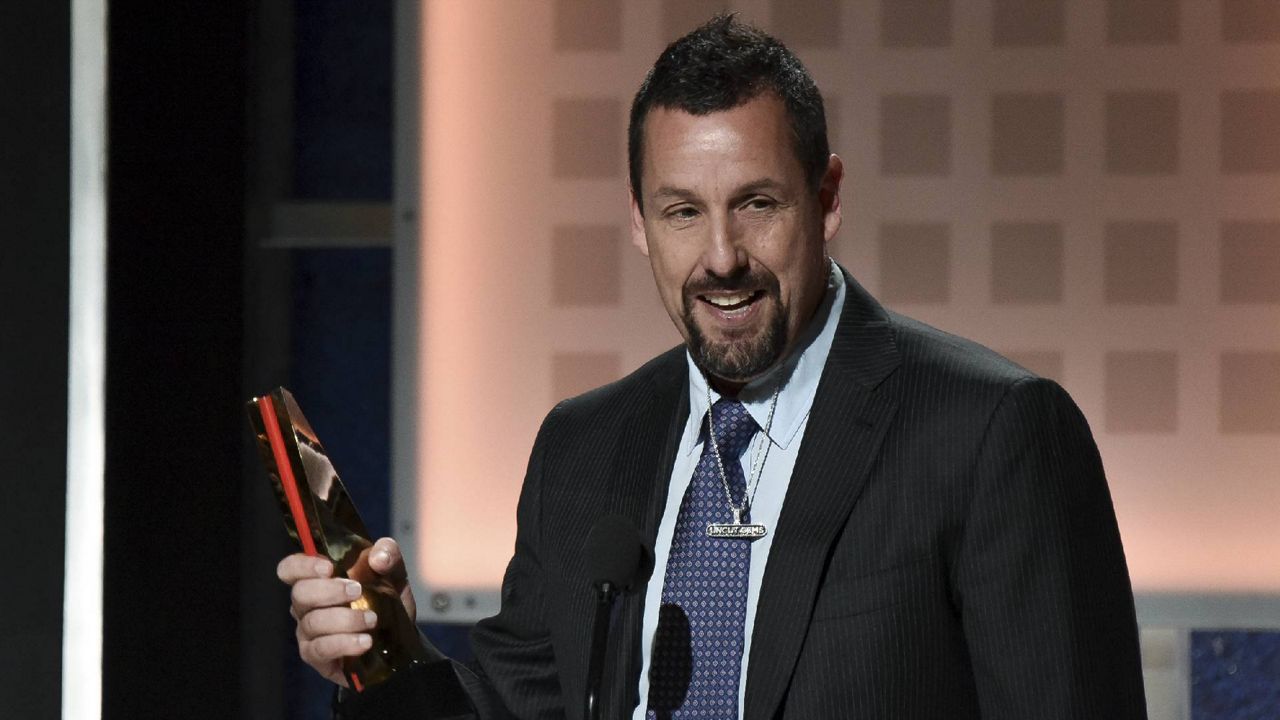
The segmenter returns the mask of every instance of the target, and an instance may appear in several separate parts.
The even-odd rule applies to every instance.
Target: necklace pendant
[[[733,523],[709,523],[706,530],[708,537],[726,539],[742,539],[753,540],[763,537],[767,534],[767,530],[763,524],[755,523],[742,523],[743,508],[731,507],[733,518]]]
[[[756,523],[743,524],[725,523],[712,523],[707,525],[706,533],[708,537],[722,539],[740,539],[753,540],[763,537],[768,533],[764,525]]]

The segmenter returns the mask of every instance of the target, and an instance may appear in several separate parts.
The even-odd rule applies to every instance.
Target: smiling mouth
[[[764,290],[757,290],[753,291],[742,291],[730,293],[720,293],[712,295],[698,295],[698,299],[707,303],[719,311],[727,313],[742,310],[748,307],[764,295]]]

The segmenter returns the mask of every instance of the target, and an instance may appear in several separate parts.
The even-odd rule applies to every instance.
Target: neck
[[[742,381],[730,380],[703,373],[707,381],[712,388],[723,397],[730,398],[735,398],[748,381]]]

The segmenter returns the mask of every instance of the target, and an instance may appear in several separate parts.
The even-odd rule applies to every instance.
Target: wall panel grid
[[[679,341],[629,231],[625,134],[630,97],[665,44],[719,10],[734,10],[788,42],[807,64],[826,96],[832,148],[845,159],[844,225],[830,252],[890,307],[985,344],[1067,387],[1092,423],[1107,469],[1138,599],[1154,717],[1187,717],[1187,628],[1276,626],[1280,564],[1256,562],[1280,552],[1280,355],[1280,3],[1249,0],[552,0],[546,3],[490,2],[423,4],[421,115],[420,204],[393,217],[420,261],[417,284],[416,406],[397,415],[398,428],[414,428],[397,470],[397,530],[414,556],[423,621],[460,621],[490,614],[514,533],[512,510],[538,422],[555,401],[617,378]],[[1225,590],[1245,598],[1247,622],[1213,620]]]
[[[992,347],[1067,386],[1091,420],[1106,460],[1139,590],[1280,590],[1280,570],[1260,570],[1213,557],[1249,557],[1280,542],[1265,535],[1280,505],[1280,429],[1280,73],[1280,16],[1273,4],[1240,0],[1045,0],[715,1],[558,0],[554,4],[551,165],[552,225],[544,229],[553,248],[548,299],[553,336],[547,400],[585,389],[611,370],[622,375],[677,339],[657,301],[644,259],[627,245],[625,134],[627,105],[645,70],[666,42],[718,9],[732,9],[787,41],[804,59],[828,98],[834,150],[846,160],[845,225],[831,252],[889,306]],[[1219,478],[1214,500],[1205,499],[1204,478]],[[1215,514],[1190,511],[1204,499]],[[1219,541],[1212,552],[1199,540],[1212,535]]]
[[[736,0],[555,0],[548,105],[552,115],[550,224],[542,229],[552,253],[546,305],[550,318],[548,403],[628,372],[677,339],[656,297],[646,261],[631,248],[626,212],[625,124],[630,97],[663,45],[718,10],[731,9],[782,38],[802,56],[827,98],[832,148],[845,159],[845,223],[831,253],[889,306],[990,346],[1069,389],[1093,425],[1109,474],[1136,588],[1141,593],[1280,592],[1280,567],[1251,561],[1280,553],[1273,529],[1280,514],[1280,274],[1280,4],[1250,0],[977,0]],[[1159,612],[1143,636],[1153,717],[1187,717],[1187,665],[1184,629],[1164,638]]]

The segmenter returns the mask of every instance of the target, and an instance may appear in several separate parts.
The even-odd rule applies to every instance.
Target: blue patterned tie
[[[647,718],[701,718],[719,720],[737,717],[739,681],[743,649],[751,542],[745,539],[708,538],[706,531],[708,523],[731,523],[732,518],[712,443],[707,439],[677,517],[667,567],[651,663]],[[743,506],[747,486],[739,460],[758,427],[739,401],[722,399],[711,408],[714,433],[735,505]]]

